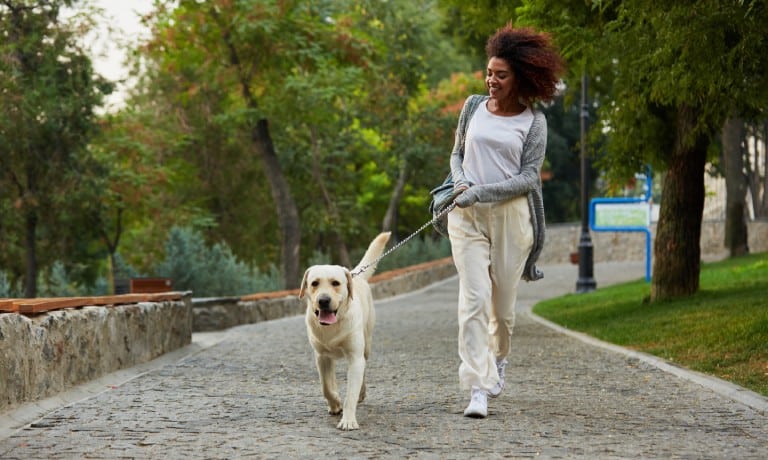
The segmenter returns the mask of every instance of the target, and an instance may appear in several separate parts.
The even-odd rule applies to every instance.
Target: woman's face
[[[516,97],[515,78],[513,71],[507,61],[501,58],[495,57],[491,57],[488,62],[486,77],[485,82],[488,89],[490,97],[499,101],[508,101]]]

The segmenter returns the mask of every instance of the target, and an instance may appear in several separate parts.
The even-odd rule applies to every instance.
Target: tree
[[[295,162],[276,148],[285,141],[274,137],[274,132],[293,132],[309,140],[309,153],[316,155],[324,146],[313,121],[335,120],[334,111],[345,110],[343,103],[355,95],[349,91],[346,98],[339,97],[341,91],[349,89],[349,82],[358,87],[370,50],[365,41],[357,38],[352,21],[339,12],[347,10],[350,5],[333,2],[312,4],[298,1],[284,2],[251,0],[237,3],[225,1],[203,2],[183,1],[172,11],[160,10],[155,22],[155,34],[145,48],[149,82],[160,83],[159,95],[174,102],[181,109],[173,111],[196,129],[187,134],[194,147],[204,146],[209,155],[186,154],[190,157],[216,159],[223,158],[224,142],[232,142],[237,158],[257,157],[261,170],[259,179],[269,184],[272,203],[270,215],[277,216],[281,245],[280,258],[287,288],[296,286],[300,280],[299,272],[301,237],[300,215],[287,170],[294,167]],[[249,150],[238,149],[237,140],[249,139]],[[265,220],[264,203],[261,203],[261,221]],[[216,168],[200,167],[203,174]],[[203,109],[196,118],[193,109]],[[211,138],[220,142],[208,143]],[[342,79],[331,80],[331,75]]]
[[[40,230],[45,228],[49,234],[46,239],[47,244],[54,246],[64,239],[66,227],[60,228],[57,224],[72,218],[64,212],[74,204],[67,200],[67,192],[76,189],[78,158],[94,129],[94,110],[101,102],[103,95],[111,91],[111,85],[94,74],[89,56],[79,45],[79,38],[87,29],[84,23],[70,24],[60,18],[61,7],[73,5],[74,0],[0,0],[0,101],[0,186],[2,199],[12,202],[14,216],[8,221],[18,224],[22,232],[25,263],[24,275],[25,295],[30,298],[36,296],[39,261]]]
[[[271,134],[268,108],[263,104],[264,94],[271,94],[270,81],[281,81],[281,72],[289,72],[290,60],[280,54],[281,43],[275,42],[287,35],[290,39],[299,40],[305,27],[295,23],[292,8],[284,8],[273,2],[248,1],[235,3],[222,1],[206,2],[182,1],[174,10],[160,9],[155,20],[155,35],[144,47],[148,70],[148,76],[144,83],[148,88],[154,83],[161,83],[166,93],[162,95],[179,104],[184,121],[191,120],[190,112],[182,109],[190,107],[200,108],[200,100],[204,98],[212,102],[202,114],[207,119],[190,125],[198,128],[215,117],[229,120],[229,126],[236,125],[248,131],[250,140],[250,153],[258,158],[271,191],[274,211],[279,221],[281,245],[281,260],[286,287],[293,287],[299,280],[299,255],[300,239],[298,210],[277,156]],[[192,145],[205,146],[205,138],[190,133]],[[216,169],[200,168],[205,173]]]
[[[121,246],[130,266],[148,274],[156,263],[168,228],[175,226],[187,226],[193,229],[209,228],[214,224],[211,216],[200,204],[189,198],[188,184],[192,183],[196,170],[182,160],[174,158],[163,159],[157,152],[174,149],[175,133],[152,113],[126,108],[116,114],[107,114],[101,117],[99,133],[90,140],[88,160],[82,167],[82,182],[88,184],[81,195],[87,217],[87,225],[95,231],[108,256],[108,278],[114,292],[116,278],[125,278],[129,274],[121,272],[117,259]]]
[[[375,127],[385,141],[388,160],[384,163],[392,184],[386,211],[382,220],[382,230],[393,231],[397,240],[400,209],[417,166],[431,164],[434,157],[430,152],[432,145],[426,145],[416,142],[422,125],[429,124],[427,112],[436,106],[424,100],[424,95],[441,81],[446,80],[455,72],[472,70],[468,59],[456,50],[449,48],[439,29],[443,17],[430,1],[418,2],[400,0],[391,2],[370,2],[370,6],[360,8],[358,14],[358,27],[373,41],[375,52],[372,60],[375,67],[373,85],[374,91],[368,91],[367,111],[363,116],[369,126]],[[441,154],[449,153],[451,145],[443,145]],[[438,145],[443,144],[444,140],[438,140]],[[459,96],[462,102],[466,94]]]
[[[461,65],[461,59],[441,59],[446,53],[446,42],[437,32],[438,16],[422,14],[411,2],[323,2],[252,0],[241,2],[180,2],[176,10],[160,10],[153,20],[154,35],[140,52],[145,76],[141,83],[142,110],[157,110],[158,118],[177,123],[173,129],[184,141],[172,153],[198,168],[198,194],[219,224],[206,234],[210,241],[224,239],[244,261],[260,256],[262,265],[280,255],[287,286],[298,283],[300,277],[292,275],[303,259],[297,248],[304,246],[331,256],[336,263],[350,264],[349,246],[368,243],[367,228],[379,225],[382,212],[389,204],[392,225],[396,225],[402,197],[411,189],[402,172],[403,158],[417,165],[424,150],[413,142],[413,122],[422,120],[409,102],[424,92],[424,84],[448,76],[445,70]],[[426,205],[420,204],[418,220],[423,223]],[[273,253],[274,241],[281,241],[281,251]],[[294,233],[301,229],[297,245]]]
[[[757,1],[726,2],[719,0],[706,0],[669,3],[636,1],[565,2],[547,1],[525,1],[521,14],[524,21],[552,30],[571,62],[573,73],[588,72],[610,82],[610,92],[600,98],[600,122],[592,130],[609,131],[602,167],[615,177],[626,177],[647,163],[665,172],[660,213],[654,248],[654,274],[651,290],[652,300],[691,295],[699,289],[700,239],[704,192],[704,166],[712,151],[713,143],[728,115],[765,107],[766,35],[763,30],[768,14],[764,3]]]

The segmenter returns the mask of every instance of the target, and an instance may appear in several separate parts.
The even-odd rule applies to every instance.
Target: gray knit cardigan
[[[543,247],[545,236],[545,221],[540,171],[544,160],[547,140],[547,124],[545,116],[540,111],[534,111],[534,119],[523,145],[520,174],[498,183],[483,185],[473,185],[467,180],[462,166],[464,157],[464,138],[467,126],[477,107],[488,100],[490,96],[472,95],[466,100],[460,116],[455,142],[450,161],[451,171],[455,189],[461,187],[469,187],[454,200],[461,207],[466,207],[478,202],[496,202],[526,195],[531,213],[531,223],[533,227],[534,241],[521,278],[527,281],[535,281],[543,278],[543,273],[535,266]]]

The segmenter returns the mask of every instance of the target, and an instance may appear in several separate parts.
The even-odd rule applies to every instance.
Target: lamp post
[[[588,214],[589,176],[589,161],[586,150],[586,127],[589,116],[587,100],[587,77],[586,72],[582,75],[581,90],[580,136],[581,172],[581,234],[578,247],[579,261],[579,277],[576,284],[576,293],[583,293],[596,290],[596,282],[593,276],[594,269],[593,252],[593,246],[589,230]]]

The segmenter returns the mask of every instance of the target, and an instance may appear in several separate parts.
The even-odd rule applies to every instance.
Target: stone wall
[[[239,325],[254,323],[289,316],[303,314],[305,306],[298,298],[298,290],[256,294],[239,298],[235,297],[219,298],[193,299],[193,330],[197,332],[220,330]],[[376,300],[416,290],[456,274],[451,257],[374,275],[370,281],[372,293]]]
[[[256,295],[242,300],[238,298],[221,298],[193,299],[193,332],[215,331],[225,329],[239,325],[260,322],[303,313],[296,291],[282,291],[278,293],[271,293],[260,296]]]
[[[639,232],[597,232],[591,231],[590,235],[592,240],[595,262],[624,261],[639,261],[645,259],[645,233]],[[570,253],[577,252],[581,231],[580,224],[556,224],[547,226],[546,242],[540,258],[540,264],[550,264],[569,263]],[[720,221],[706,221],[702,223],[701,241],[700,239],[702,258],[706,260],[716,260],[727,257],[728,253],[724,245],[724,223]],[[753,221],[748,224],[749,246],[752,253],[768,251],[768,221]],[[655,235],[655,223],[651,228],[652,235]]]
[[[191,343],[192,323],[191,296],[187,295],[179,301],[135,304],[110,307],[87,307],[54,311],[30,317],[14,313],[0,315],[0,412],[25,402],[37,400],[53,395],[74,385],[92,380],[117,370],[149,361],[163,354]]]

